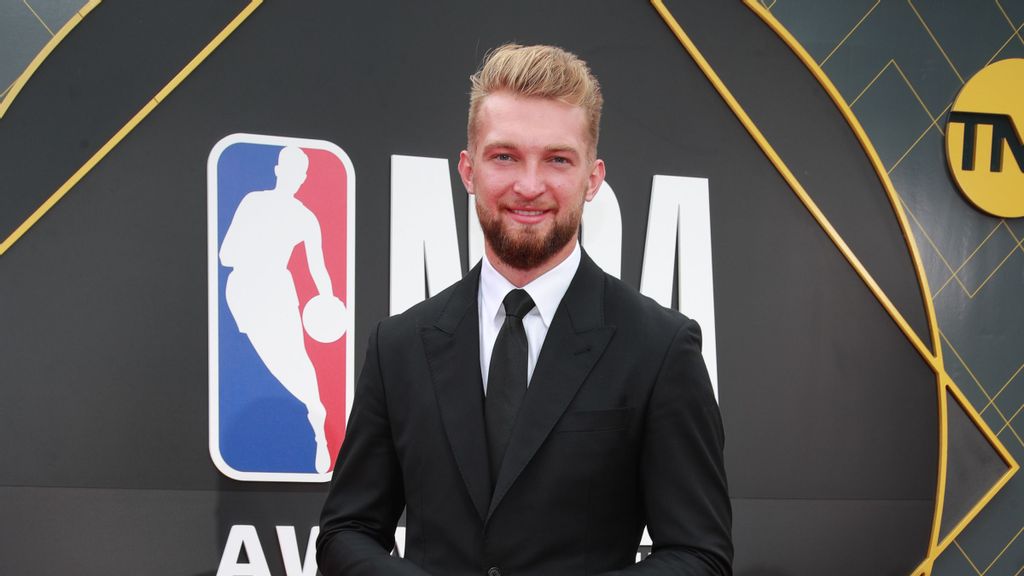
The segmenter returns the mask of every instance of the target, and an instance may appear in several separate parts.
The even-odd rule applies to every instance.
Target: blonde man
[[[685,574],[695,576],[731,574],[731,516],[722,456],[724,438],[720,417],[700,352],[700,331],[695,322],[660,306],[600,270],[579,248],[578,235],[584,202],[592,199],[604,181],[605,165],[596,155],[602,100],[598,82],[581,59],[556,47],[505,45],[492,52],[472,80],[467,149],[460,154],[459,171],[467,191],[474,196],[485,239],[485,258],[461,281],[403,314],[381,322],[371,338],[347,433],[321,520],[317,559],[324,576],[367,574],[466,575]],[[405,508],[407,529],[405,558],[391,557],[395,526]],[[645,525],[654,541],[653,555],[635,564],[635,556]]]

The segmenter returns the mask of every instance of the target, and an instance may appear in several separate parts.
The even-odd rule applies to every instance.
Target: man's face
[[[508,92],[497,92],[486,97],[478,110],[474,150],[460,153],[459,171],[468,192],[475,195],[477,212],[485,237],[488,254],[516,270],[533,270],[561,260],[571,252],[579,228],[584,202],[592,199],[603,181],[605,172],[603,160],[592,160],[587,135],[587,118],[582,108],[551,99],[518,97]]]

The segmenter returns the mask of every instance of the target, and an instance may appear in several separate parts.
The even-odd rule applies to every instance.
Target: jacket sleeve
[[[409,561],[391,556],[396,526],[405,504],[402,476],[392,437],[381,370],[379,351],[380,323],[369,342],[366,359],[359,379],[343,445],[338,457],[329,492],[320,519],[320,533],[317,539],[317,559],[320,572],[325,576],[397,575],[406,576],[427,576],[425,572]]]
[[[622,570],[611,572],[605,576],[677,575],[696,576],[730,576],[732,572],[731,506],[728,494],[723,455],[724,431],[718,407],[701,353],[701,333],[696,321],[688,320],[677,332],[663,362],[653,389],[647,411],[641,458],[643,497],[647,526],[653,542],[652,552],[644,561]]]

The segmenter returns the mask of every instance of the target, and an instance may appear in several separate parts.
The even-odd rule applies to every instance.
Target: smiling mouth
[[[514,209],[510,211],[517,215],[526,216],[537,216],[541,215],[545,212],[541,210],[518,210]]]

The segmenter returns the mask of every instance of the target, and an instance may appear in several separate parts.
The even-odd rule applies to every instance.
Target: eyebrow
[[[566,144],[564,145],[556,145],[544,148],[545,152],[552,153],[552,152],[571,153],[578,155],[582,155],[581,152],[574,147]],[[500,149],[504,148],[511,149],[516,149],[520,146],[507,142],[499,141],[497,142],[489,143],[484,146],[482,150]]]

